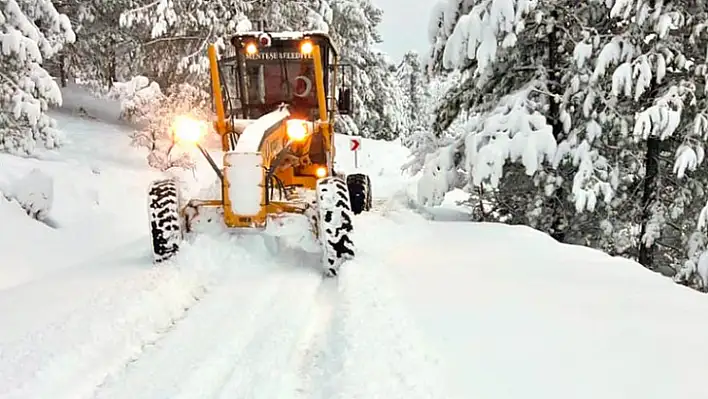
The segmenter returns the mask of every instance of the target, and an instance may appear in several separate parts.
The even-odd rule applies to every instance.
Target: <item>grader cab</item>
[[[193,232],[195,222],[206,213],[213,214],[223,227],[235,231],[262,231],[272,219],[291,214],[307,214],[312,225],[312,232],[321,244],[324,270],[329,277],[335,275],[343,262],[355,255],[351,238],[353,215],[371,209],[370,178],[362,174],[341,175],[334,170],[334,116],[351,112],[351,91],[342,78],[344,68],[338,64],[337,51],[327,34],[316,32],[250,32],[237,34],[220,56],[215,44],[208,48],[212,91],[216,118],[213,125],[221,140],[223,160],[221,167],[198,142],[204,133],[199,121],[183,121],[174,127],[174,138],[197,146],[209,162],[220,182],[221,195],[217,198],[182,200],[178,180],[165,179],[154,182],[149,188],[149,211],[154,259],[156,263],[163,262],[176,254],[186,234]]]

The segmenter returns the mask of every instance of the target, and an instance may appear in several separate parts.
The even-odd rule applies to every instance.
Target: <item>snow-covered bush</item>
[[[119,101],[121,106],[120,119],[137,124],[141,124],[147,121],[162,105],[166,99],[166,97],[156,82],[151,82],[147,77],[141,76],[137,76],[126,82],[115,82],[108,94],[108,97]]]
[[[53,179],[49,176],[38,169],[34,169],[29,173],[12,184],[6,192],[2,193],[7,200],[17,202],[27,213],[31,217],[40,221],[46,220],[53,205],[54,192]]]
[[[148,149],[149,153],[147,157],[148,163],[151,167],[164,171],[174,167],[181,168],[194,168],[194,161],[192,157],[193,148],[183,146],[174,139],[173,125],[177,117],[187,115],[197,120],[204,121],[205,126],[211,126],[207,122],[213,119],[209,105],[210,95],[199,88],[186,84],[182,84],[172,88],[170,95],[164,95],[148,97],[135,96],[127,104],[136,104],[135,99],[137,97],[139,101],[150,98],[134,115],[140,115],[141,127],[132,134],[132,142],[134,146]],[[148,93],[154,93],[151,88]],[[212,132],[210,127],[208,133]]]
[[[54,149],[58,144],[54,121],[46,113],[50,105],[62,104],[61,94],[57,84],[42,66],[43,62],[57,53],[66,42],[72,42],[75,38],[68,16],[58,13],[50,0],[4,0],[0,12],[0,39],[2,46],[0,53],[0,140],[0,151],[24,155],[31,154],[38,145]]]

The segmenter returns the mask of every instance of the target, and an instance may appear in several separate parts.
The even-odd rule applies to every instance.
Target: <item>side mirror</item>
[[[351,95],[351,89],[347,88],[339,89],[337,105],[338,105],[338,110],[339,114],[344,115],[350,115],[353,111]]]

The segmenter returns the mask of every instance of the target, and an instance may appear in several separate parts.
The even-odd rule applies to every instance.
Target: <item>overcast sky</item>
[[[416,50],[423,55],[427,50],[427,32],[428,20],[432,6],[438,1],[434,0],[374,0],[374,3],[384,11],[383,20],[379,28],[383,40],[382,49],[390,55],[395,60],[399,60],[404,53],[410,50]]]

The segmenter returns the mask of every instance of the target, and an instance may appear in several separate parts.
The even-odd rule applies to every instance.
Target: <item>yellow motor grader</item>
[[[178,180],[166,179],[153,182],[149,189],[149,214],[154,262],[163,262],[177,253],[186,233],[192,232],[194,220],[209,210],[224,227],[238,231],[264,229],[269,221],[284,214],[298,213],[309,215],[313,233],[322,247],[324,273],[330,276],[336,275],[342,263],[355,255],[351,235],[353,224],[352,215],[371,209],[371,186],[369,177],[358,173],[345,176],[334,171],[334,118],[336,114],[352,113],[351,90],[340,77],[345,67],[339,64],[337,50],[325,32],[278,32],[258,31],[236,34],[220,55],[214,43],[208,49],[215,116],[214,127],[220,136],[224,163],[219,167],[199,141],[206,131],[204,122],[182,117],[172,130],[175,140],[195,144],[206,158],[220,181],[221,198],[182,200]]]

